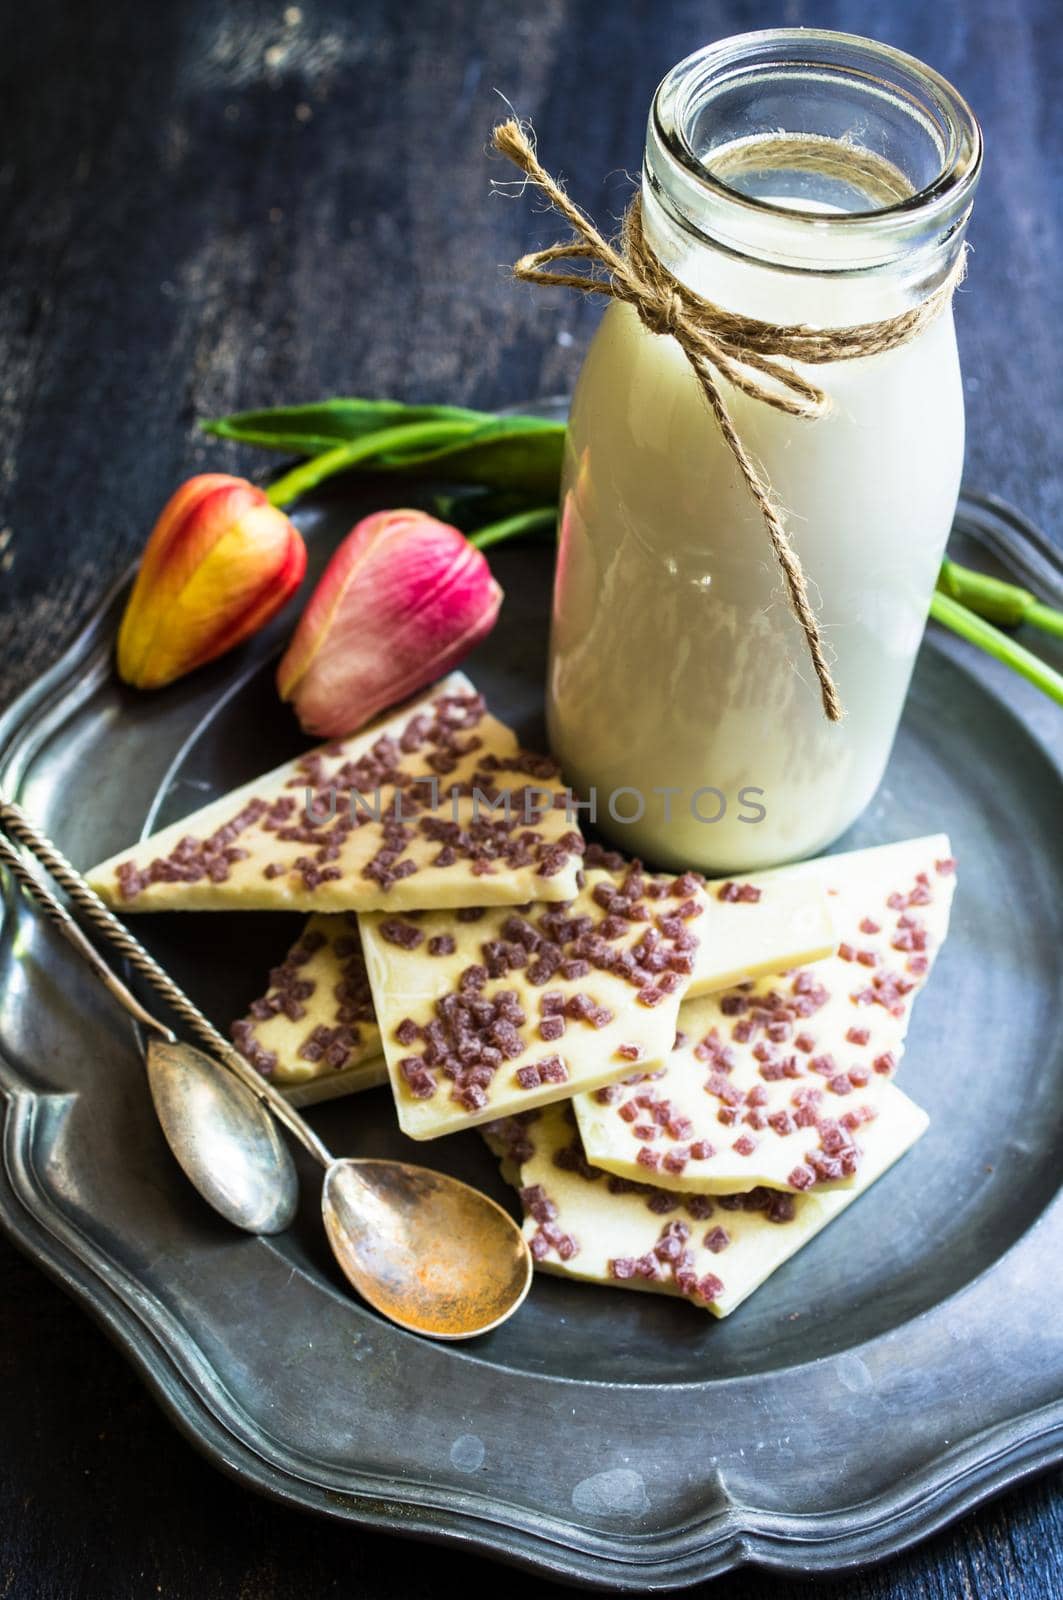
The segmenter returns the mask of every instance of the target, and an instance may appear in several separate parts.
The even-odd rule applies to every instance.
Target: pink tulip
[[[323,737],[339,737],[363,725],[380,711],[410,695],[455,666],[494,626],[503,596],[483,556],[460,531],[418,510],[395,510],[373,514],[358,523],[335,552],[305,610],[277,673],[281,698],[291,701],[304,731]]]

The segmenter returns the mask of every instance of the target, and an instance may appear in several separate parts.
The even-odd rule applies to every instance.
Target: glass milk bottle
[[[815,676],[761,519],[686,359],[674,339],[647,332],[632,307],[612,302],[588,351],[574,398],[567,444],[547,695],[551,745],[575,791],[595,794],[599,828],[652,863],[725,872],[763,867],[821,851],[863,811],[881,779],[893,742],[958,495],[964,443],[963,398],[950,308],[906,343],[880,354],[799,369],[832,398],[828,415],[811,421],[782,413],[720,381],[736,431],[771,489],[805,573],[846,717],[827,722]],[[660,85],[651,110],[641,192],[646,240],[672,274],[705,300],[764,322],[838,328],[887,320],[924,301],[956,266],[980,166],[981,134],[967,106],[944,80],[910,57],[852,35],[775,29],[715,44],[680,63]]]

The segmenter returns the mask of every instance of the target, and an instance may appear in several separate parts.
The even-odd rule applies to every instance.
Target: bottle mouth
[[[790,266],[865,268],[890,261],[922,242],[946,237],[966,222],[981,166],[982,132],[968,105],[945,79],[910,55],[855,35],[800,28],[764,30],[716,42],[678,63],[659,84],[650,113],[644,174],[647,186],[675,223],[727,248]]]

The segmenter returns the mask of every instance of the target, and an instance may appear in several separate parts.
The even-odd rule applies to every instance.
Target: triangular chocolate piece
[[[85,876],[106,902],[122,910],[375,910],[566,900],[574,896],[583,843],[565,808],[564,792],[551,759],[521,750],[512,731],[490,715],[468,679],[456,672],[408,706],[349,738],[314,750],[234,791],[94,868]]]
[[[683,1191],[726,1193],[766,1185],[795,1192],[856,1180],[865,1133],[899,1061],[914,1001],[944,940],[955,879],[948,840],[942,835],[781,868],[777,877],[793,883],[817,881],[827,893],[841,942],[835,956],[683,1005],[676,1046],[661,1070],[640,1082],[620,1083],[574,1099],[586,1156],[596,1166],[624,1177]]]
[[[733,1195],[684,1194],[618,1177],[588,1164],[570,1104],[552,1105],[484,1129],[489,1145],[501,1159],[504,1178],[519,1188],[525,1214],[524,1231],[538,1270],[595,1283],[681,1296],[718,1317],[727,1315],[906,1152],[927,1128],[927,1115],[894,1086],[887,1084],[880,1097],[879,1115],[867,1132],[865,1154],[852,1188],[792,1195],[765,1188]],[[815,1298],[815,1283],[809,1286],[809,1302]]]

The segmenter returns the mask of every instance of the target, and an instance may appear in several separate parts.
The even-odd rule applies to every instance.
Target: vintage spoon
[[[254,1233],[277,1233],[290,1226],[298,1204],[298,1179],[290,1153],[278,1133],[275,1123],[245,1084],[194,1047],[184,1043],[150,1014],[106,963],[57,898],[27,866],[6,837],[0,836],[0,859],[21,882],[124,1010],[150,1032],[144,1059],[153,1103],[166,1140],[185,1174],[212,1207],[237,1226]]]
[[[212,1047],[222,1063],[178,1041],[149,1016],[121,984],[139,1020],[156,1031],[147,1049],[156,1105],[168,1108],[163,1131],[194,1145],[200,1118],[213,1122],[208,1105],[186,1078],[193,1057],[197,1076],[234,1077],[254,1096],[256,1116],[266,1106],[323,1168],[322,1215],[329,1242],[345,1276],[367,1301],[401,1327],[442,1339],[470,1338],[497,1326],[517,1310],[531,1286],[532,1261],[521,1230],[504,1209],[482,1193],[445,1174],[399,1161],[335,1158],[300,1115],[216,1030],[17,804],[0,801],[0,825],[27,846],[78,904]],[[227,1160],[222,1134],[242,1160],[239,1126],[231,1119],[200,1131],[201,1150],[220,1168]],[[9,845],[1,852],[21,880],[41,899],[39,882]],[[92,965],[108,973],[108,987],[118,983],[57,901],[52,903],[90,953]]]
[[[483,1193],[446,1174],[397,1160],[334,1157],[305,1120],[266,1079],[247,1085],[324,1169],[321,1204],[324,1226],[334,1256],[347,1279],[363,1298],[400,1327],[439,1339],[456,1340],[474,1337],[498,1326],[517,1310],[531,1287],[532,1261],[523,1233],[507,1211]],[[152,1040],[155,1069],[180,1081],[188,1047]],[[225,1059],[239,1075],[255,1072],[233,1051]],[[221,1072],[209,1057],[199,1057]],[[189,1136],[196,1137],[190,1117]]]
[[[390,1320],[411,1331],[446,1340],[468,1339],[496,1328],[518,1309],[531,1286],[532,1262],[526,1239],[507,1211],[483,1193],[446,1174],[397,1160],[335,1157],[296,1110],[230,1046],[224,1060],[323,1168],[322,1216],[329,1243],[341,1270],[360,1295]],[[164,1058],[170,1046],[156,1045],[156,1059]]]

